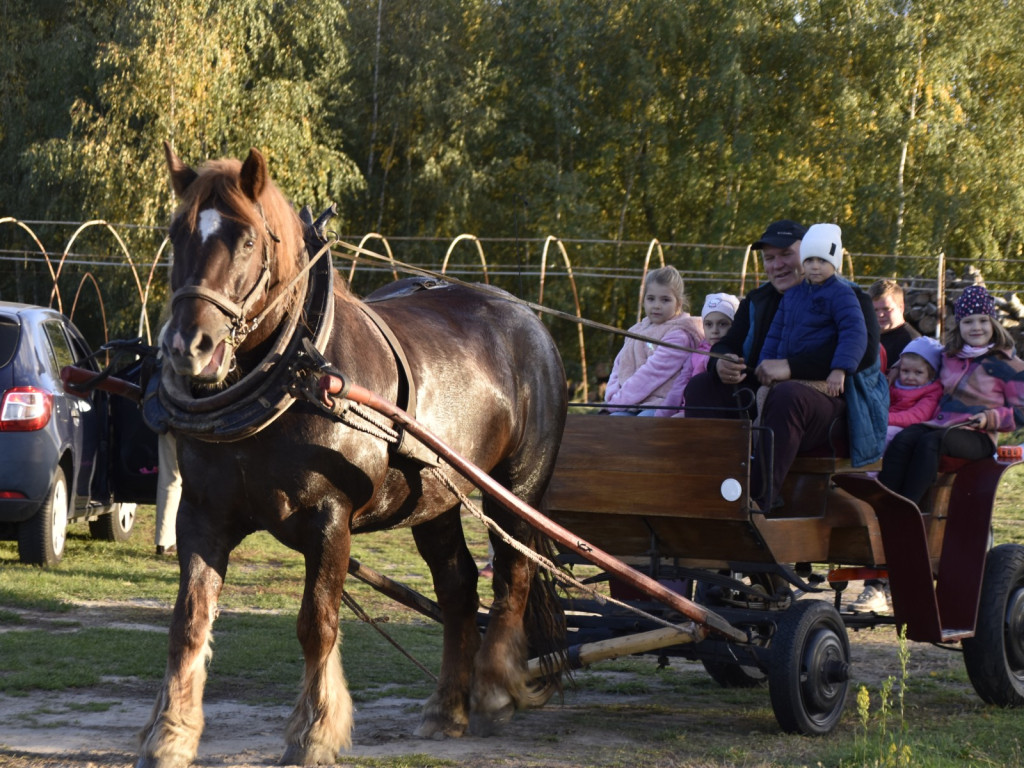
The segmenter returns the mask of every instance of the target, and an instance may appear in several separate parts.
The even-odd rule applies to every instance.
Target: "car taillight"
[[[28,386],[24,387],[16,387],[6,391],[0,404],[0,431],[32,431],[42,429],[48,422],[52,413],[53,397],[51,393],[35,387]]]

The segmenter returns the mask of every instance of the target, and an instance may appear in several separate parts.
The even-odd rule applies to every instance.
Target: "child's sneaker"
[[[889,609],[889,604],[885,590],[872,585],[865,588],[854,603],[850,604],[850,610],[857,613],[886,613]]]

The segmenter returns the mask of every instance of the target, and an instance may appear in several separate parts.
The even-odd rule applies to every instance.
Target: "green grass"
[[[1000,483],[993,509],[993,520],[994,538],[996,543],[1014,542],[1024,544],[1024,465],[1018,465],[1007,470]]]
[[[92,540],[85,524],[70,525],[64,560],[54,568],[45,569],[19,564],[16,542],[0,541],[0,625],[13,607],[55,611],[66,610],[68,602],[108,599],[173,604],[178,590],[178,571],[176,559],[155,557],[153,544],[154,512],[152,506],[141,506],[131,540],[121,543]],[[232,554],[226,581],[219,603],[222,610],[297,611],[301,600],[304,572],[303,558],[263,531],[247,537]],[[432,582],[407,529],[354,536],[351,555],[375,570],[403,582],[426,595],[433,596]],[[370,614],[382,610],[417,616],[352,578],[345,587]],[[487,557],[486,535],[481,525],[470,518],[465,525],[467,540],[476,559],[482,563]],[[481,599],[490,599],[489,582],[481,581]]]

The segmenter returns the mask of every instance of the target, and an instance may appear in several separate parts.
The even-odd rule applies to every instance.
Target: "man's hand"
[[[737,384],[743,379],[746,369],[746,363],[740,356],[730,353],[716,360],[716,369],[720,379],[723,383],[730,384]]]
[[[826,380],[826,384],[829,396],[836,397],[844,393],[845,373],[842,369],[833,369],[830,373]]]
[[[757,377],[760,383],[765,386],[769,386],[775,382],[789,380],[791,377],[791,372],[787,359],[776,359],[774,360],[764,360],[758,366],[756,372]]]

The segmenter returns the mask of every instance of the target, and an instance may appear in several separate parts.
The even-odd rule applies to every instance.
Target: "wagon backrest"
[[[751,430],[748,422],[736,420],[624,417],[600,415],[569,414],[554,474],[543,504],[546,512],[564,525],[616,554],[645,552],[649,547],[652,527],[657,527],[657,518],[684,518],[745,524],[748,519],[748,489]]]

